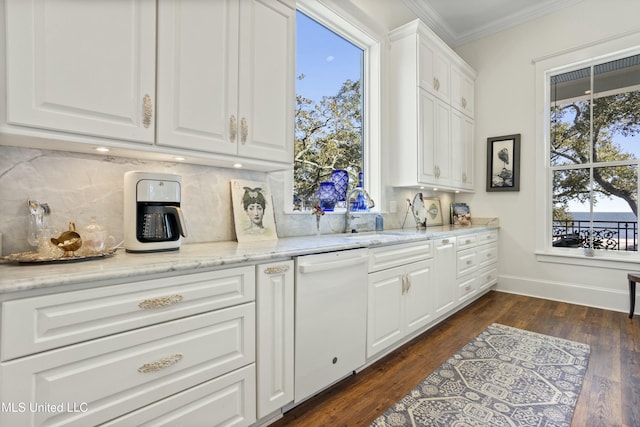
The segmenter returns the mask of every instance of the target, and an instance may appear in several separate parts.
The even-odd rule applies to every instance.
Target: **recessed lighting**
[[[438,188],[433,188],[433,191],[438,191]]]
[[[95,150],[99,152],[109,152],[110,150],[109,148],[103,147],[96,147]]]
[[[179,161],[183,161],[187,159],[185,157],[177,156],[173,158],[175,159],[173,160]]]
[[[241,168],[244,166],[240,163],[236,163],[232,165],[234,166],[232,167],[237,168]]]

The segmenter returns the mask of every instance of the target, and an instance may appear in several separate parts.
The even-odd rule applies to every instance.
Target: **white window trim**
[[[387,33],[383,33],[378,29],[372,28],[366,17],[358,13],[359,9],[352,7],[346,8],[340,2],[333,0],[296,0],[297,9],[362,49],[364,53],[364,74],[363,97],[365,101],[363,107],[364,119],[363,128],[365,137],[364,162],[365,187],[368,193],[377,205],[372,211],[379,211],[383,203],[382,198],[381,153],[381,126],[382,120],[381,107],[382,85],[382,45]],[[293,171],[287,171],[284,175],[284,213],[294,213],[292,197],[293,187]]]
[[[536,120],[536,185],[535,189],[536,221],[536,254],[538,261],[567,264],[620,269],[637,269],[637,265],[640,260],[640,252],[595,251],[595,254],[587,250],[575,248],[552,248],[550,231],[552,222],[551,204],[552,184],[549,171],[549,151],[550,143],[549,114],[550,96],[546,86],[550,76],[595,63],[601,63],[640,53],[640,32],[632,32],[619,35],[600,41],[533,60],[535,66]]]

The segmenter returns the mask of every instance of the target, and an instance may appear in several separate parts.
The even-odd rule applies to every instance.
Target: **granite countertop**
[[[437,238],[473,232],[480,232],[499,228],[495,226],[461,226],[445,225],[419,230],[386,230],[382,232],[375,232],[348,234],[336,234],[282,238],[272,242],[240,243],[233,241],[190,244],[182,245],[179,251],[148,253],[130,253],[120,250],[113,256],[81,262],[71,262],[34,264],[0,263],[0,294],[65,285],[84,284],[91,282],[113,280],[139,280],[142,276],[175,272],[192,272],[198,269],[249,262],[258,263],[310,254],[365,247],[375,247]]]

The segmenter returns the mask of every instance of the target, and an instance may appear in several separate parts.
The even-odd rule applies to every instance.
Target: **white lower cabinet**
[[[481,292],[487,289],[497,282],[497,231],[493,231],[474,235],[460,237],[457,242],[456,275],[458,286],[457,300],[460,304],[469,300]]]
[[[4,403],[0,416],[0,425],[15,426],[86,426],[112,422],[116,425],[140,425],[148,422],[171,425],[182,422],[186,425],[216,425],[248,426],[256,421],[256,346],[255,267],[251,266],[94,288],[4,301],[1,330],[2,348],[10,348],[19,342],[21,349],[17,354],[7,350],[0,366],[0,401]]]
[[[293,401],[294,397],[294,264],[292,260],[260,265],[256,266],[257,280],[256,296],[257,308],[256,324],[257,344],[257,415],[259,419],[270,414]]]
[[[374,356],[409,335],[427,326],[434,319],[433,304],[433,264],[431,248],[431,241],[416,244],[400,245],[372,250],[372,259],[379,261],[371,264],[368,282],[367,358]]]
[[[433,240],[433,245],[434,249],[435,269],[434,287],[435,293],[435,316],[440,317],[448,313],[453,310],[457,302],[456,265],[456,237],[448,237]]]

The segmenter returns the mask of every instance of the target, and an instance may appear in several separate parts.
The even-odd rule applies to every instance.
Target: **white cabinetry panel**
[[[261,264],[256,267],[257,289],[256,303],[257,307],[257,356],[257,410],[258,418],[264,417],[293,401],[294,397],[294,268],[292,260],[268,264]]]
[[[125,284],[7,301],[2,304],[3,318],[1,327],[2,361],[21,356],[160,322],[255,300],[255,275],[253,267],[238,267],[218,271],[190,274],[174,277],[134,282]]]
[[[17,402],[86,403],[87,412],[61,412],[37,411],[33,413],[0,412],[0,425],[43,425],[49,423],[85,425],[96,425],[210,379],[255,362],[255,302],[245,304],[90,341],[18,359],[0,364],[0,397],[3,402]]]
[[[148,143],[154,142],[155,62],[156,9],[154,0],[124,0],[115,2],[59,0],[26,1],[22,0],[6,0],[7,72],[7,117],[9,123],[59,131]]]
[[[295,72],[295,8],[284,1],[245,0],[230,0],[207,2],[199,0],[161,0],[159,4],[158,64],[158,144],[173,147],[287,163],[292,163]]]

